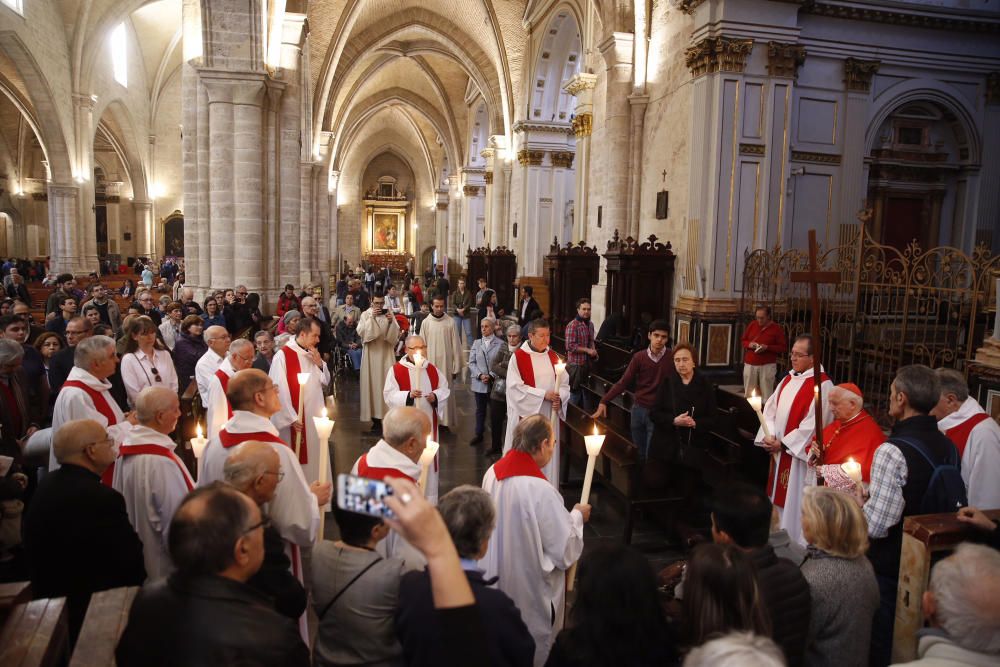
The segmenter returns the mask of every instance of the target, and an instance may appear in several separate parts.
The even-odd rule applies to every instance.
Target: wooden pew
[[[922,597],[928,586],[932,562],[944,552],[953,550],[961,541],[975,541],[977,530],[958,521],[954,513],[912,516],[904,519],[899,578],[894,628],[892,658],[893,664],[916,660],[917,640],[916,634],[923,626]],[[992,521],[1000,520],[1000,509],[984,512]]]
[[[58,667],[66,664],[69,650],[67,611],[64,598],[41,599],[18,605],[11,612],[0,634],[0,665],[7,667]]]
[[[196,430],[197,424],[201,423],[204,435],[206,426],[204,413],[196,381],[193,377],[188,386],[180,397],[181,416],[174,434],[177,446],[175,451],[188,468],[193,478],[197,480],[197,461],[189,443],[190,439],[196,436]]]
[[[80,633],[68,667],[103,667],[115,665],[114,652],[120,637],[126,626],[132,603],[140,587],[124,587],[99,592],[92,595]]]
[[[31,585],[28,581],[17,582],[0,584],[0,625],[1,627],[15,606],[25,603],[30,602],[32,598]]]

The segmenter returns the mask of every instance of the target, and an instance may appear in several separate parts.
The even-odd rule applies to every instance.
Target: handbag
[[[568,380],[571,392],[578,392],[583,382],[589,377],[589,366],[578,364],[567,364],[566,370],[568,375]]]

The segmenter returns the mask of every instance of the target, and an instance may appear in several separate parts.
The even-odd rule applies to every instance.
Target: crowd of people
[[[641,553],[619,544],[583,547],[589,504],[567,505],[560,491],[561,436],[570,403],[601,421],[618,395],[632,392],[630,435],[642,464],[670,465],[710,443],[718,414],[713,383],[699,368],[698,349],[686,343],[670,346],[670,323],[653,319],[620,379],[594,405],[582,385],[600,357],[588,299],[580,299],[565,332],[565,380],[551,344],[552,329],[526,286],[513,313],[505,314],[484,279],[475,295],[462,278],[453,292],[444,276],[402,277],[400,291],[388,269],[341,276],[326,305],[322,287],[285,285],[271,317],[261,314],[259,296],[239,285],[196,301],[179,262],[169,270],[146,264],[118,301],[98,279],[80,290],[73,275],[57,275],[40,323],[33,322],[31,303],[18,298],[0,318],[1,455],[11,459],[0,485],[4,509],[23,506],[23,538],[2,544],[6,576],[23,567],[37,597],[66,596],[71,637],[75,639],[94,591],[141,584],[116,655],[119,664],[405,665],[889,665],[904,519],[917,513],[954,512],[996,548],[1000,530],[980,509],[1000,509],[1000,426],[981,411],[959,372],[911,365],[898,370],[888,390],[895,427],[887,437],[867,412],[859,387],[822,376],[824,446],[816,445],[813,339],[803,334],[789,344],[763,307],[743,343],[751,369],[745,376],[765,400],[755,443],[773,458],[767,486],[731,483],[700,500],[711,514],[711,539],[659,574]],[[1000,658],[1000,555],[991,546],[965,544],[934,566],[923,606],[929,628],[920,636],[920,664],[992,664]],[[355,461],[351,473],[388,483],[390,519],[349,512],[336,505],[318,424],[335,374],[347,368],[358,375],[361,421],[370,421],[378,441]],[[475,447],[490,437],[489,466],[479,484],[441,492],[438,442],[459,423],[455,391],[473,393]],[[176,452],[181,396],[193,383],[205,412],[206,443],[191,471]],[[332,510],[340,539],[321,539],[324,512]],[[573,604],[567,602],[567,573],[580,564]],[[775,360],[788,349],[791,373],[777,379]],[[44,466],[31,458],[46,443]]]

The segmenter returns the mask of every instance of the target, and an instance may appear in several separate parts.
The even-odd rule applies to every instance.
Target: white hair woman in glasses
[[[178,380],[173,362],[163,343],[158,338],[158,328],[150,317],[140,316],[131,321],[125,329],[125,347],[121,362],[121,374],[127,393],[129,405],[134,408],[136,398],[141,391],[148,387],[169,387],[176,393],[178,389]]]

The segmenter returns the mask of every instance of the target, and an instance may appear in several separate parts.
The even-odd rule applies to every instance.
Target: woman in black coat
[[[698,371],[696,351],[689,343],[680,343],[672,350],[673,359],[677,372],[668,376],[659,389],[655,408],[651,411],[650,416],[655,425],[652,456],[670,461],[687,458],[696,451],[707,449],[711,441],[711,432],[718,418],[714,386],[708,378]]]

